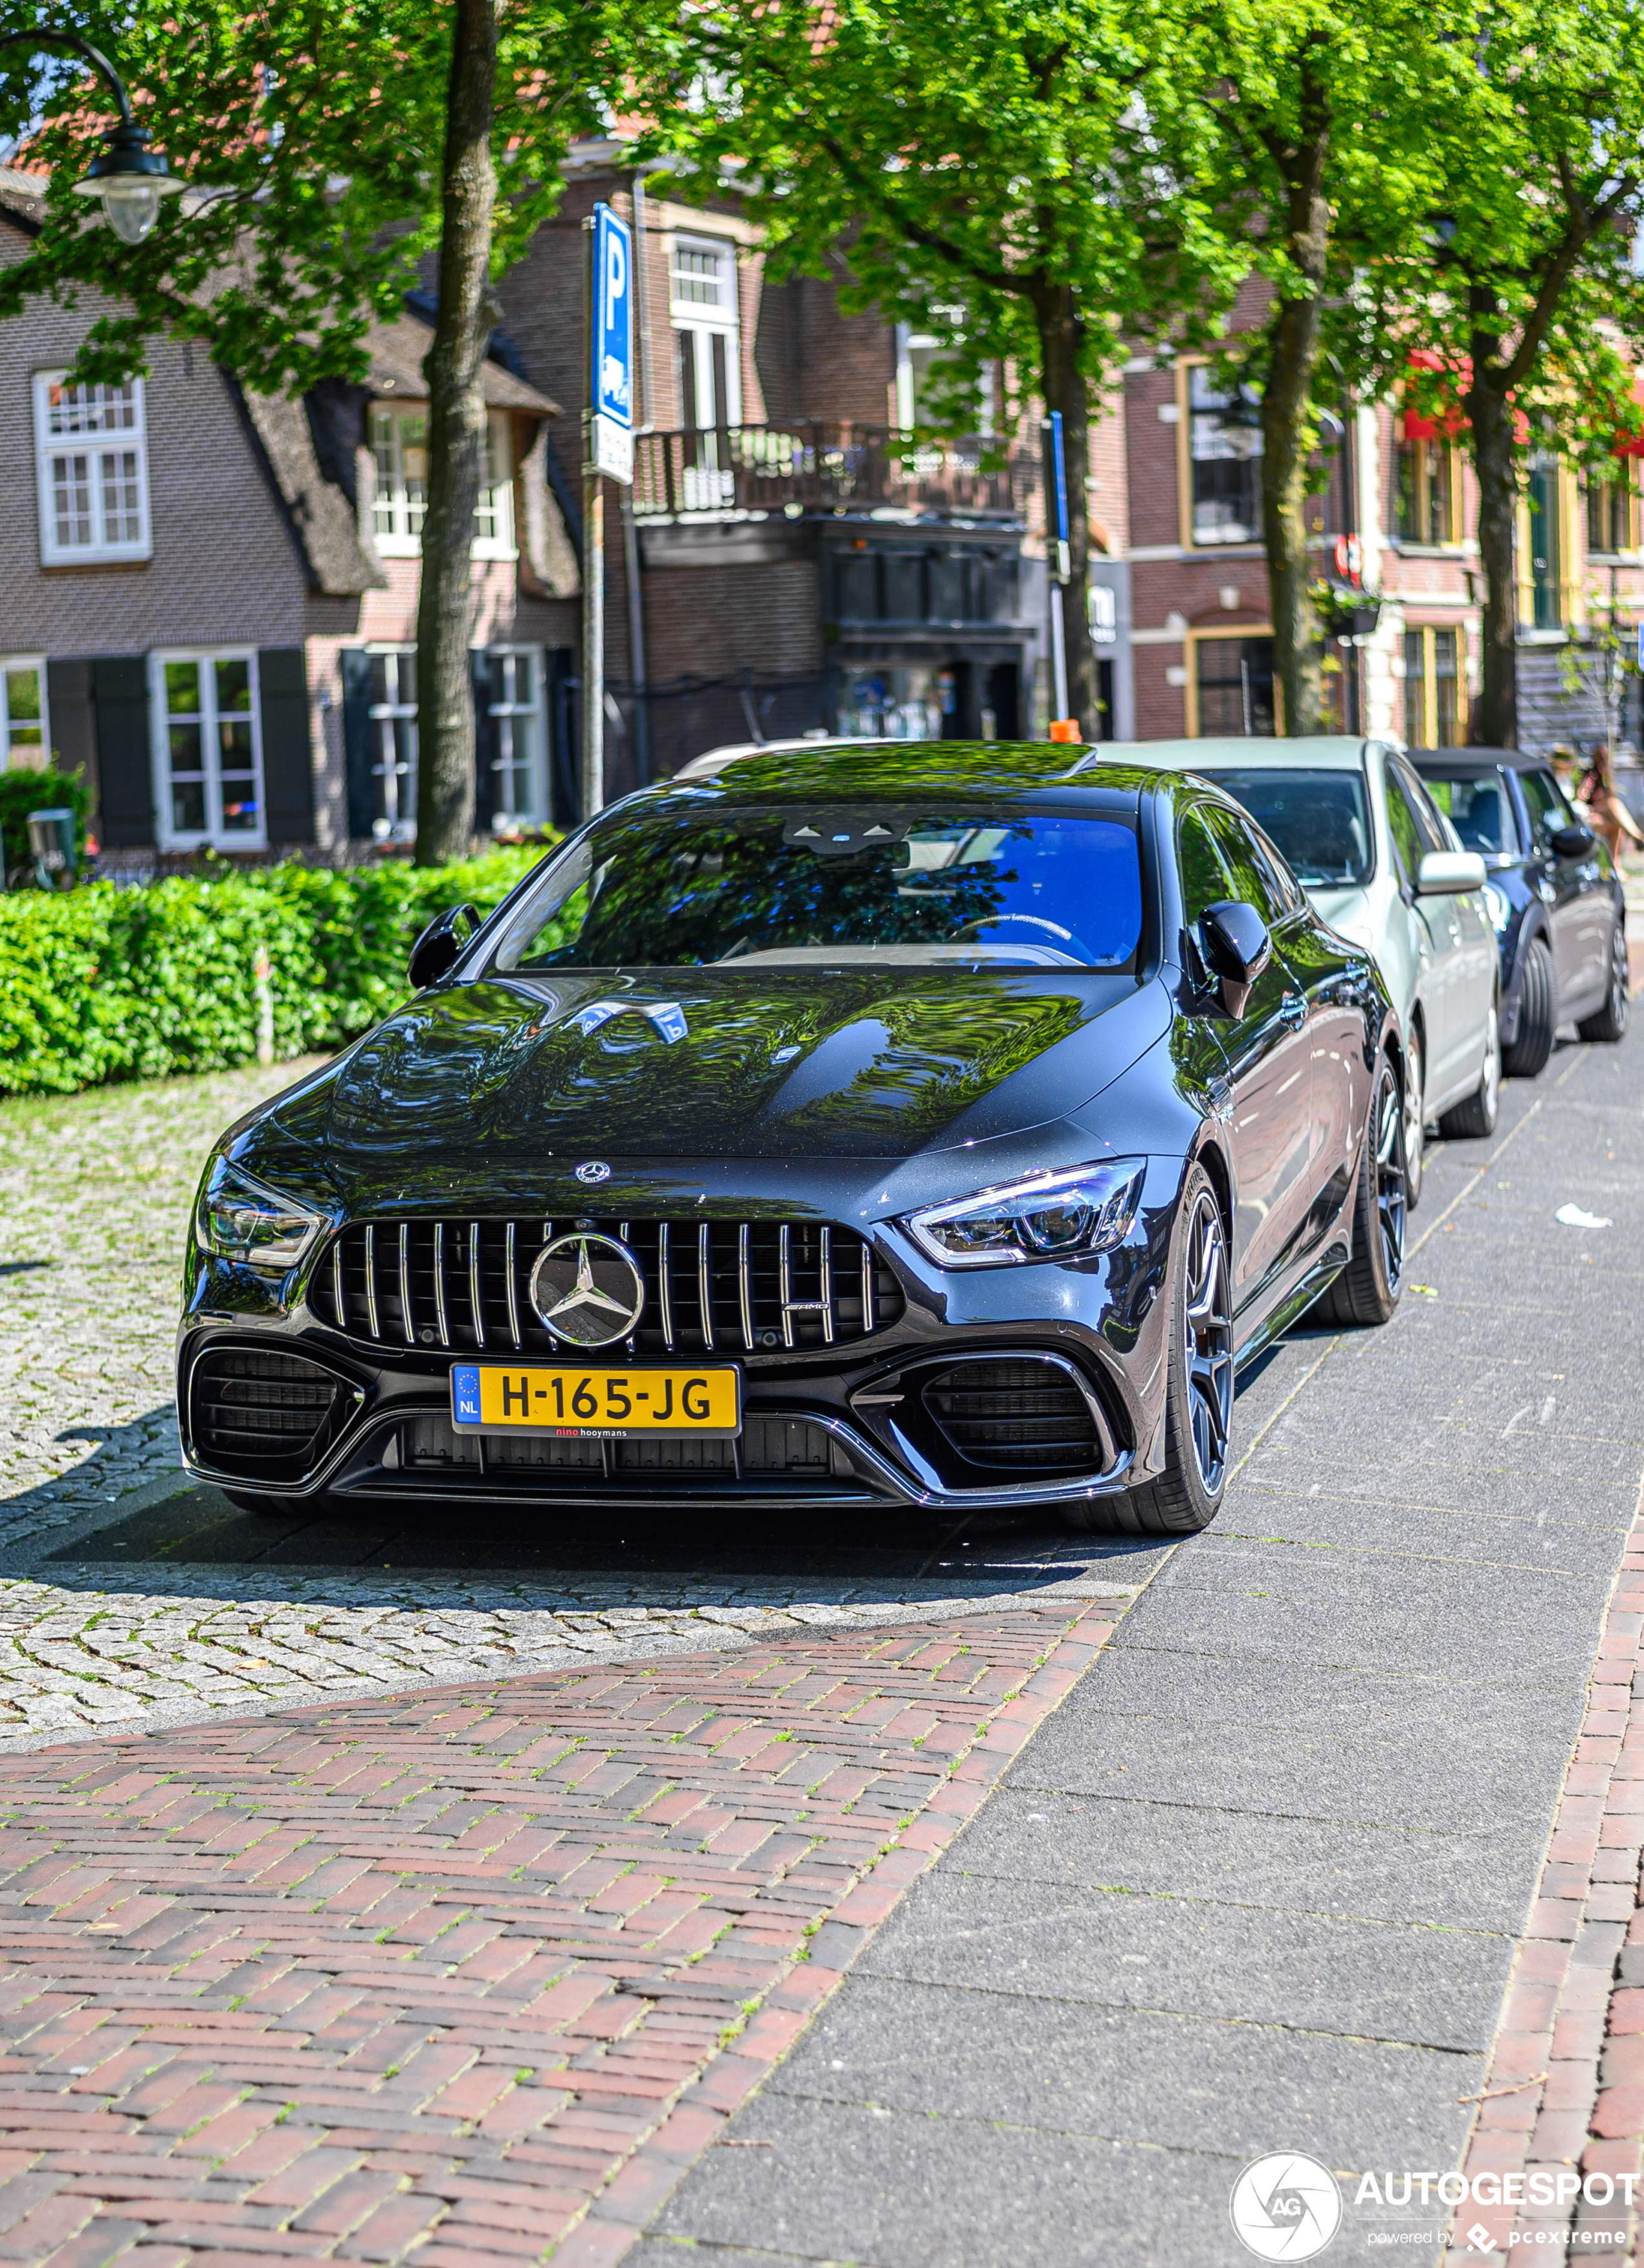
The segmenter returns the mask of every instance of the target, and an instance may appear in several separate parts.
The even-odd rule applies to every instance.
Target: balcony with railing
[[[845,423],[796,423],[785,425],[743,425],[637,434],[632,509],[641,521],[720,519],[760,514],[909,514],[1021,524],[1040,475],[1036,457],[1017,451],[1002,456],[978,441],[936,442],[894,428]]]

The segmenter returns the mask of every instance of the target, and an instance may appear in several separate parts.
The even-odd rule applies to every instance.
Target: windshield
[[[508,923],[490,965],[497,971],[857,961],[1082,967],[1122,969],[1133,966],[1141,927],[1140,871],[1135,828],[1115,818],[1014,812],[980,814],[856,804],[851,806],[690,811],[619,810],[547,868]]]
[[[1499,770],[1486,775],[1460,774],[1451,777],[1438,777],[1422,767],[1421,779],[1441,810],[1449,817],[1463,848],[1491,857],[1516,855],[1519,849],[1516,825],[1505,781]]]
[[[1299,880],[1306,887],[1342,887],[1364,883],[1374,871],[1373,843],[1364,777],[1357,770],[1218,770],[1212,777],[1245,806],[1282,852]]]

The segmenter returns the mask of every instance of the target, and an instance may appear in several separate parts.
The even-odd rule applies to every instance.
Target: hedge
[[[468,861],[427,870],[396,862],[340,872],[289,865],[214,877],[188,875],[129,889],[101,882],[59,895],[27,891],[0,897],[0,1094],[67,1094],[107,1082],[217,1070],[255,1060],[257,1017],[252,975],[260,949],[269,954],[276,1059],[343,1045],[406,998],[405,961],[412,940],[439,910],[466,901],[488,912],[542,855],[540,847],[494,850]]]

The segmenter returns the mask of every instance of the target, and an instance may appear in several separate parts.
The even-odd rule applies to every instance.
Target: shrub
[[[289,865],[210,877],[175,877],[129,890],[102,882],[59,895],[27,891],[0,898],[0,1094],[69,1093],[105,1082],[221,1069],[256,1058],[256,1012],[251,976],[260,947],[271,959],[276,1056],[282,1060],[346,1043],[406,998],[405,964],[411,942],[437,912],[466,900],[488,913],[542,854],[534,848],[495,850],[446,867],[423,869],[395,862],[341,872]]]
[[[91,798],[81,770],[67,774],[57,770],[33,770],[18,768],[0,772],[0,843],[6,873],[29,862],[32,858],[26,820],[29,813],[40,809],[69,808],[75,814],[77,844],[83,854]]]

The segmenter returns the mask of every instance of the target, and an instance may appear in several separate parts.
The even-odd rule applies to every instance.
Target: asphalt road
[[[734,2124],[738,2148],[711,2150],[657,2216],[630,2268],[721,2259],[742,2268],[849,2261],[884,2268],[1015,2268],[1022,2261],[1210,2264],[1245,2257],[1228,2216],[1240,2168],[1266,2152],[1305,2150],[1338,2172],[1350,2202],[1331,2261],[1413,2241],[1432,2258],[1443,2209],[1353,2205],[1363,2169],[1446,2170],[1457,2161],[1579,1719],[1599,1627],[1640,1486],[1644,1049],[1564,1048],[1534,1086],[1509,1086],[1498,1136],[1439,1153],[1419,1214],[1404,1308],[1386,1330],[1293,1341],[1240,1395],[1246,1460],[1211,1531],[1176,1549],[1122,1622],[1111,1647],[1024,1750],[974,1822],[904,1897],[830,2004]],[[1589,1231],[1554,1220],[1571,1202],[1611,1225]]]

